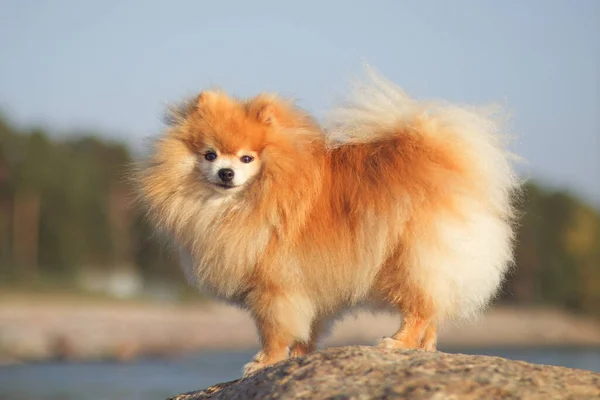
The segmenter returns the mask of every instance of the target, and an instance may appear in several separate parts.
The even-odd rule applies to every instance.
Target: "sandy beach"
[[[208,302],[177,304],[160,304],[135,302],[95,301],[67,296],[2,296],[0,300],[0,364],[56,359],[83,360],[115,359],[124,361],[141,356],[169,357],[188,353],[203,349],[234,349],[257,348],[258,342],[253,323],[246,313],[235,308]],[[489,310],[479,320],[458,324],[447,324],[441,328],[440,347],[542,346],[557,345],[600,346],[600,321],[549,308],[496,307]],[[400,316],[360,312],[355,315],[350,315],[336,323],[331,334],[321,342],[321,347],[351,344],[375,344],[381,337],[391,335],[399,325]]]

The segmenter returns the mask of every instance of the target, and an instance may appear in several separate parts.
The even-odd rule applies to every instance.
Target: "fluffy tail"
[[[334,142],[346,143],[351,142],[369,142],[390,135],[398,125],[407,123],[416,116],[423,111],[423,105],[411,98],[400,88],[378,74],[370,67],[365,67],[368,80],[354,82],[351,93],[342,105],[328,113],[326,121],[330,139]]]
[[[368,81],[356,84],[347,102],[329,114],[327,130],[333,146],[345,143],[363,143],[387,139],[399,135],[419,135],[426,139],[422,143],[441,143],[447,153],[461,159],[466,167],[463,172],[453,172],[458,178],[453,184],[446,180],[438,180],[435,184],[445,187],[444,191],[461,210],[452,212],[431,209],[430,214],[436,215],[427,222],[413,221],[419,225],[420,236],[412,245],[408,256],[412,276],[431,296],[440,318],[470,316],[484,307],[497,291],[506,271],[512,263],[513,224],[515,219],[514,196],[520,184],[510,162],[516,159],[508,149],[509,136],[501,134],[498,107],[477,108],[456,106],[442,102],[426,102],[413,99],[397,86],[368,69]],[[464,186],[456,187],[456,181],[465,182]]]

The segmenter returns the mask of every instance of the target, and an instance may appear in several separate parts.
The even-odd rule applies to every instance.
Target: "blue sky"
[[[561,1],[547,0],[505,1],[298,1],[151,1],[3,0],[0,15],[0,111],[19,126],[42,125],[57,132],[82,129],[101,132],[137,146],[143,138],[157,134],[162,126],[159,118],[166,104],[207,87],[218,86],[240,97],[272,90],[297,99],[298,104],[319,116],[346,91],[349,79],[361,74],[363,61],[370,64],[418,98],[441,98],[461,103],[503,103],[513,116],[508,128],[519,137],[514,149],[527,161],[518,168],[524,177],[537,178],[554,187],[566,187],[600,206],[600,0]]]

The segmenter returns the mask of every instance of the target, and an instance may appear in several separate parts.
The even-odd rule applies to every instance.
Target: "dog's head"
[[[177,120],[176,136],[184,143],[188,151],[185,164],[193,164],[198,183],[204,187],[221,194],[229,194],[238,192],[251,184],[266,170],[271,177],[283,171],[290,172],[292,163],[299,167],[297,153],[303,151],[306,143],[311,143],[304,137],[319,132],[311,119],[288,103],[274,96],[268,95],[261,95],[246,101],[234,99],[221,92],[215,91],[204,91],[193,102],[188,104]]]

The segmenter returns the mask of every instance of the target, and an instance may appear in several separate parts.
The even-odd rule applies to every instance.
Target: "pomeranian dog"
[[[371,80],[357,86],[349,101],[333,112],[326,130],[290,102],[265,93],[248,100],[238,100],[218,91],[206,91],[172,111],[168,129],[155,143],[151,154],[136,173],[140,198],[156,228],[171,237],[180,250],[186,275],[207,293],[248,310],[256,322],[262,349],[244,369],[244,376],[273,363],[314,350],[319,336],[331,320],[354,306],[391,309],[403,314],[400,330],[380,342],[381,347],[436,349],[436,326],[441,320],[474,315],[492,299],[512,261],[514,211],[511,198],[518,186],[506,140],[488,114],[443,103],[415,101],[387,80],[372,73]]]

